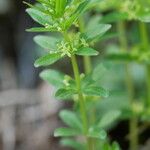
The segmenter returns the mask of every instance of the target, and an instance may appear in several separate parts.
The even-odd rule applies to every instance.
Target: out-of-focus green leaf
[[[98,39],[104,35],[111,27],[111,25],[107,24],[98,24],[100,25],[92,26],[94,27],[90,29],[85,32],[82,36],[89,42],[91,42]]]
[[[59,115],[61,119],[62,119],[64,123],[68,125],[69,127],[74,128],[81,130],[82,130],[82,126],[81,122],[75,113],[71,111],[67,110],[62,110],[64,111],[61,111]]]
[[[60,143],[61,143],[61,145],[72,148],[76,150],[85,150],[85,146],[82,144],[72,139],[64,138],[63,138]]]
[[[27,32],[50,32],[55,30],[53,30],[48,28],[40,27],[32,27],[34,28],[26,29]]]
[[[105,128],[109,126],[113,123],[120,117],[121,113],[119,110],[112,110],[103,115],[101,119],[98,124],[98,127],[101,128]]]
[[[72,24],[72,23],[76,21],[79,16],[85,11],[87,4],[88,6],[89,0],[84,0],[78,7],[74,13],[72,15],[65,23],[66,28],[69,28]]]
[[[109,53],[108,55],[107,53],[106,59],[118,61],[130,61],[128,62],[133,61],[137,59],[136,56],[134,56],[129,53]]]
[[[45,70],[40,73],[40,77],[44,80],[48,82],[50,84],[54,85],[55,87],[59,88],[64,86],[63,79],[64,81],[64,77],[65,75],[64,74],[55,70],[49,69],[47,70]]]
[[[88,133],[88,137],[97,138],[101,140],[105,140],[107,136],[107,134],[105,130],[101,129],[90,128]]]
[[[54,131],[54,136],[57,137],[61,137],[74,136],[80,135],[81,133],[77,130],[69,128],[59,128]]]
[[[119,12],[114,12],[110,13],[102,17],[100,21],[102,23],[112,23],[120,21],[125,20],[128,18],[128,14],[127,13]]]

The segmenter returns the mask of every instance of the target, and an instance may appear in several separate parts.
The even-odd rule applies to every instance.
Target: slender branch
[[[129,131],[130,139],[129,137],[130,141],[130,150],[137,150],[138,144],[138,120],[137,116],[133,115],[130,120],[129,123]],[[126,81],[126,86],[128,91],[130,103],[131,105],[131,107],[134,102],[134,86],[132,78],[130,71],[129,65],[127,64],[125,65]],[[118,30],[120,35],[119,37],[119,41],[121,46],[121,50],[123,51],[127,51],[128,49],[128,43],[126,37],[125,26],[124,22],[119,22],[118,25]]]
[[[141,36],[141,40],[142,46],[144,50],[144,51],[148,51],[150,47],[149,46],[149,40],[147,31],[146,24],[141,22],[140,21],[139,27]],[[145,102],[145,106],[149,109],[150,109],[150,65],[146,65],[146,79],[147,93],[147,98]]]
[[[83,94],[81,90],[81,81],[80,77],[79,68],[77,62],[76,56],[74,55],[71,56],[71,61],[73,69],[75,79],[77,87],[78,92],[79,104],[80,112],[83,125],[84,132],[87,144],[88,150],[95,150],[92,147],[91,141],[90,138],[87,137],[88,129],[88,124],[87,113],[85,101]],[[70,46],[71,46],[70,40],[66,32],[64,32],[63,35],[65,39],[69,42]]]
[[[84,69],[86,74],[90,73],[92,69],[91,57],[87,56],[84,56],[83,59],[84,65]],[[84,32],[84,28],[85,28],[84,22],[82,17],[80,17],[79,22],[79,29],[82,34]]]

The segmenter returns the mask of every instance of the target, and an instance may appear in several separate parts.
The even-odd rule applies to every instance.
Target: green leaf
[[[98,122],[98,127],[101,128],[105,128],[109,126],[113,123],[120,117],[121,113],[119,110],[112,110],[103,115],[99,123]]]
[[[55,11],[56,11],[56,15],[57,17],[61,17],[63,15],[67,1],[68,0],[56,0]]]
[[[89,42],[96,40],[103,36],[111,27],[111,25],[107,24],[101,24],[97,25],[92,28],[91,28],[82,35],[85,39]]]
[[[64,86],[63,79],[64,81],[64,77],[65,75],[64,74],[55,70],[49,69],[47,70],[45,70],[40,73],[40,77],[44,80],[48,82],[50,84],[54,85],[55,87],[59,88]]]
[[[52,54],[48,54],[36,60],[34,64],[35,67],[46,66],[50,65],[54,63],[60,59],[61,58],[61,54],[59,53],[50,53]]]
[[[105,130],[100,129],[90,128],[88,133],[88,137],[97,138],[103,140],[105,140],[107,136],[107,134]]]
[[[67,110],[62,110],[64,111],[61,111],[59,115],[61,119],[62,119],[64,123],[68,125],[70,127],[75,128],[81,130],[82,130],[82,126],[81,122],[75,113],[71,111]]]
[[[47,24],[51,24],[52,22],[51,17],[48,15],[47,15],[40,11],[36,9],[32,8],[28,8],[27,10],[26,8],[26,12],[31,16],[33,20],[44,26]]]
[[[83,146],[84,145],[74,140],[66,138],[65,138],[63,139],[62,139],[60,143],[61,143],[61,145],[72,148],[76,150],[85,150],[85,147]]]
[[[68,19],[65,23],[66,28],[69,28],[78,18],[85,10],[87,5],[88,5],[89,1],[90,0],[86,0],[80,4],[76,10],[71,16],[70,19]]]
[[[112,150],[120,150],[120,147],[118,143],[117,142],[113,142],[112,146]]]
[[[55,97],[59,99],[64,99],[62,100],[67,99],[73,98],[72,97],[73,95],[77,93],[74,89],[68,89],[62,88],[60,89],[56,92]]]
[[[75,52],[75,54],[83,56],[93,56],[98,55],[99,52],[91,48],[87,47],[83,47],[79,49]]]
[[[48,28],[40,27],[32,27],[34,28],[26,29],[27,32],[46,32],[55,31],[53,30]]]
[[[57,38],[53,37],[46,36],[42,35],[38,35],[34,37],[34,41],[40,46],[43,48],[52,50],[54,50],[52,51],[57,50],[57,46],[56,46],[59,41]]]
[[[150,11],[149,13],[145,13],[145,14],[139,16],[138,19],[142,22],[149,23],[150,21]]]
[[[105,23],[112,23],[125,20],[128,18],[128,14],[123,12],[113,12],[108,14],[103,17],[102,18],[100,21],[100,22]]]
[[[61,137],[74,136],[80,135],[81,133],[77,130],[69,128],[59,128],[55,130],[54,135],[56,137]]]
[[[104,76],[108,73],[108,68],[102,63],[100,63],[93,69],[92,78],[96,81],[102,80]]]
[[[84,94],[92,96],[97,96],[108,97],[109,96],[109,92],[101,87],[95,86],[87,86],[89,87],[85,87],[83,90]]]
[[[133,56],[129,53],[118,53],[114,52],[116,53],[110,52],[112,53],[108,53],[106,57],[106,59],[117,61],[128,61],[126,62],[131,61],[132,61],[138,58],[135,57],[137,56]]]

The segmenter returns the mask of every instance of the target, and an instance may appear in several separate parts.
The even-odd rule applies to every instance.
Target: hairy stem
[[[137,150],[138,144],[138,120],[137,116],[135,116],[133,115],[130,120],[129,123],[129,127],[130,143],[130,148],[128,149],[133,150]],[[131,105],[131,107],[134,102],[134,86],[132,78],[130,71],[129,64],[127,64],[125,65],[126,81],[126,85],[128,92],[130,103]],[[118,29],[120,36],[119,40],[121,47],[122,51],[127,51],[128,49],[128,43],[126,37],[126,33],[125,26],[124,22],[120,22],[119,24],[118,22]]]
[[[148,51],[149,49],[149,41],[148,34],[147,30],[146,25],[145,23],[140,22],[139,26],[140,30],[141,40],[142,46],[144,50],[144,51]],[[147,93],[147,97],[145,102],[145,106],[149,109],[150,109],[150,65],[146,65],[146,79]]]

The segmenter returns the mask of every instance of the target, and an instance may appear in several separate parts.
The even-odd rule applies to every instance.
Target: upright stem
[[[79,70],[77,62],[75,55],[72,55],[71,58],[71,60],[73,68],[75,79],[77,86],[79,100],[80,110],[81,115],[83,124],[84,132],[86,135],[88,132],[88,123],[86,109],[85,99],[84,99],[81,89],[81,81],[80,77]],[[87,137],[86,138],[87,142],[88,150],[94,150],[93,148],[93,144],[91,143],[91,139]]]
[[[77,85],[78,95],[79,97],[80,111],[83,123],[84,131],[85,129],[85,135],[88,131],[87,120],[86,108],[85,101],[83,95],[81,91],[81,83],[79,71],[76,58],[75,55],[72,55],[71,58],[71,60],[73,68],[75,79]]]
[[[138,148],[138,120],[137,116],[133,115],[131,119],[130,118],[129,127],[130,143],[130,148],[128,149],[133,150],[137,150]],[[129,65],[127,63],[125,67],[126,75],[126,86],[128,91],[130,103],[131,105],[131,107],[134,102],[134,86],[132,78],[130,71]],[[126,33],[125,26],[124,22],[120,22],[119,24],[118,22],[118,29],[120,34],[119,38],[122,51],[127,51],[128,49],[128,43],[126,37]]]
[[[81,90],[81,81],[80,77],[79,68],[77,62],[76,56],[75,55],[71,55],[71,61],[73,69],[75,79],[77,87],[78,94],[79,104],[80,112],[83,125],[84,133],[86,135],[87,135],[88,131],[88,122],[86,108],[85,100]],[[86,137],[88,136],[85,136],[87,144],[88,150],[93,150],[92,145],[90,139],[91,138]],[[70,45],[71,48],[70,38],[69,40],[69,38],[66,31],[65,33],[64,31],[63,35],[67,42],[68,41]]]
[[[83,57],[84,69],[86,74],[90,73],[92,69],[91,58],[89,56],[85,56]],[[85,26],[84,23],[82,16],[79,20],[79,29],[82,34],[84,31]]]
[[[148,51],[149,49],[149,40],[147,32],[146,24],[141,22],[140,21],[139,29],[140,27],[141,40],[142,46],[145,51]],[[149,109],[150,109],[150,65],[147,65],[146,68],[146,79],[147,93],[147,98],[145,102],[145,106]]]

